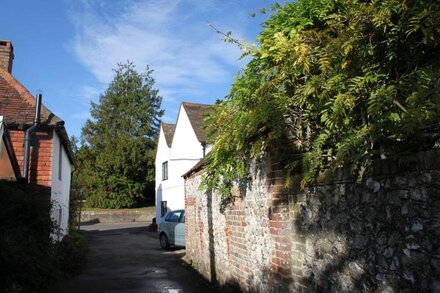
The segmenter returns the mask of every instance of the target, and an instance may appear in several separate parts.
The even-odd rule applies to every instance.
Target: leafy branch
[[[276,7],[276,12],[263,25],[263,29],[258,38],[259,46],[247,47],[247,43],[234,39],[230,32],[224,33],[211,26],[218,33],[225,37],[225,41],[238,45],[247,54],[251,51],[253,58],[236,79],[225,101],[219,102],[207,125],[210,135],[210,142],[213,146],[206,169],[205,186],[225,192],[234,180],[245,179],[248,175],[248,161],[263,157],[267,149],[283,143],[291,148],[290,153],[303,154],[299,163],[287,162],[284,167],[288,170],[303,174],[303,186],[313,183],[320,172],[350,165],[354,174],[361,176],[369,172],[369,167],[375,158],[392,157],[407,160],[414,152],[438,146],[440,111],[440,29],[440,3],[421,0],[410,1],[390,0],[383,1],[337,0],[299,0]]]

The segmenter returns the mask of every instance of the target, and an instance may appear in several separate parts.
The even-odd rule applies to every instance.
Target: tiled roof
[[[4,116],[9,125],[31,125],[33,122],[35,114],[35,106],[36,100],[23,85],[22,85],[8,72],[0,67],[0,115]],[[60,118],[55,115],[43,105],[41,112],[41,123],[44,125],[55,125],[63,122]]]
[[[176,124],[161,123],[164,133],[167,145],[169,146],[167,147],[171,147],[175,130],[176,126]]]
[[[196,135],[200,143],[206,142],[206,136],[205,131],[203,125],[205,116],[210,113],[213,106],[212,105],[200,104],[184,102],[182,104],[189,118],[191,124]]]
[[[35,117],[35,108],[36,100],[31,93],[7,71],[1,68],[0,69],[0,115],[5,117],[5,119],[8,123],[8,126],[17,127],[29,126],[32,125]],[[66,148],[70,161],[75,164],[74,156],[68,136],[64,126],[64,121],[55,115],[42,104],[41,111],[41,125],[51,126],[55,128],[63,143]]]

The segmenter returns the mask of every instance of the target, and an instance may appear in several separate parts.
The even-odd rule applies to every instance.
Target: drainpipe
[[[203,153],[203,159],[205,157],[206,153],[206,142],[204,141],[202,142],[201,142]]]
[[[42,95],[40,92],[36,97],[36,101],[35,118],[32,126],[26,130],[24,141],[24,154],[23,175],[26,183],[28,183],[29,169],[30,146],[31,140],[32,135],[33,135],[40,124],[40,117],[41,107]]]

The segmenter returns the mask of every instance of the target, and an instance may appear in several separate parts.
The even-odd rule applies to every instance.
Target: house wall
[[[43,195],[44,199],[52,202],[52,217],[56,222],[59,227],[59,233],[53,237],[60,238],[67,233],[69,212],[70,186],[72,167],[65,148],[61,147],[62,152],[61,157],[62,162],[61,167],[61,180],[58,176],[60,153],[60,139],[53,128],[47,128],[41,127],[33,136],[31,146],[30,158],[29,181],[30,185],[41,194]],[[11,130],[9,131],[15,154],[20,167],[20,170],[23,174],[24,148],[24,139],[25,131],[21,130]]]
[[[51,197],[52,205],[52,217],[57,223],[59,229],[57,237],[61,238],[68,233],[69,206],[70,196],[71,177],[72,167],[64,146],[61,145],[60,139],[54,129],[53,132],[53,142],[52,144],[53,148],[52,155],[53,153],[52,175]]]
[[[203,149],[195,134],[188,117],[183,107],[181,105],[171,148],[167,146],[162,129],[159,137],[158,148],[156,159],[156,214],[157,224],[162,221],[160,217],[161,211],[160,201],[167,201],[167,206],[169,211],[185,208],[184,189],[184,179],[181,177],[196,164],[199,160],[203,158]],[[162,163],[168,160],[168,180],[162,180]]]
[[[161,201],[169,199],[163,197],[163,189],[169,189],[168,182],[162,180],[162,162],[169,161],[170,157],[170,149],[167,144],[165,138],[162,127],[161,127],[159,135],[158,143],[158,147],[156,155],[155,164],[155,196],[156,216],[156,220],[158,224],[160,222],[161,214]],[[170,171],[170,162],[168,162],[168,168]],[[166,192],[165,196],[168,196],[169,193]]]
[[[46,129],[41,127],[34,135],[32,139],[32,147],[30,155],[30,159],[29,182],[34,185],[38,185],[42,187],[51,187],[52,163],[52,155],[53,149],[52,145],[53,131],[52,129]],[[24,147],[24,140],[25,130],[14,130],[10,129],[9,132],[18,163],[19,164],[21,173],[23,173]]]
[[[171,147],[171,159],[174,160],[184,161],[185,160],[189,162],[183,167],[181,167],[176,174],[179,173],[181,177],[185,173],[200,160],[203,156],[203,149],[195,134],[187,114],[184,107],[181,105],[178,117],[174,134],[173,143]],[[186,168],[187,165],[190,168]]]
[[[345,170],[339,170],[326,182],[301,190],[298,177],[293,177],[292,189],[285,189],[283,172],[276,153],[257,167],[253,164],[251,181],[234,185],[232,199],[224,199],[217,193],[204,193],[198,189],[203,172],[193,175],[185,181],[186,223],[186,257],[199,272],[225,286],[239,286],[243,291],[258,292],[326,292],[330,291],[351,292],[367,291],[392,292],[429,291],[438,292],[440,288],[440,188],[440,150],[418,154],[416,162],[405,168],[390,160],[375,161],[372,177],[362,182],[356,182]]]

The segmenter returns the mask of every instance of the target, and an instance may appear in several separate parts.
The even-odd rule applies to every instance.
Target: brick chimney
[[[6,70],[10,73],[12,72],[12,68],[14,56],[12,43],[10,41],[4,40],[0,40],[0,67]]]

